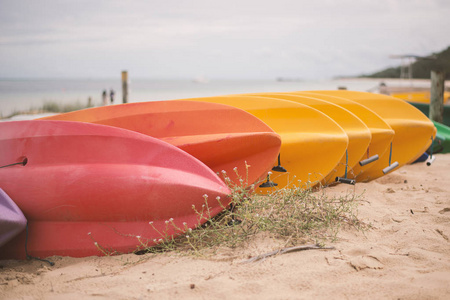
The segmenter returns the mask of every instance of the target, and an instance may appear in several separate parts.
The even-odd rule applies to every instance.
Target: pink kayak
[[[7,166],[0,169],[0,185],[16,203],[28,220],[28,252],[30,256],[45,257],[55,255],[81,257],[95,255],[126,253],[157,244],[163,239],[178,235],[205,222],[208,218],[222,211],[230,191],[220,178],[200,161],[183,151],[167,143],[140,133],[114,127],[79,122],[57,121],[38,121],[0,122],[0,166]],[[0,248],[0,258],[25,258],[25,234],[24,232]],[[201,211],[205,203],[204,195],[208,195],[208,213],[201,216],[194,210]]]

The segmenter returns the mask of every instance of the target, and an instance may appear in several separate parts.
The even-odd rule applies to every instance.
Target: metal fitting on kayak
[[[377,153],[376,155],[374,155],[370,157],[359,162],[359,165],[362,166],[366,165],[375,161],[379,159],[379,157]]]
[[[437,156],[429,156],[426,161],[426,165],[428,166],[432,166],[430,165],[435,161],[436,157]]]
[[[272,170],[278,172],[287,172],[287,170],[283,167],[281,166],[280,157],[280,153],[278,156],[278,165],[273,167]]]
[[[399,164],[398,162],[397,162],[392,163],[390,166],[389,166],[383,169],[382,172],[385,174],[389,173],[391,171],[400,165]]]
[[[346,178],[340,177],[336,177],[335,180],[337,182],[348,184],[355,185],[356,181],[357,180]]]

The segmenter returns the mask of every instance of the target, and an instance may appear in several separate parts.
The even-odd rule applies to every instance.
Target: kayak
[[[220,104],[189,101],[152,101],[91,108],[44,118],[41,120],[62,120],[86,122],[107,125],[127,129],[160,139],[177,147],[197,158],[217,173],[225,172],[230,180],[236,184],[241,184],[249,185],[266,177],[269,170],[277,159],[280,150],[281,142],[279,135],[263,122],[249,113],[237,108]]]
[[[333,182],[350,178],[353,178],[353,169],[366,153],[371,139],[371,134],[369,128],[355,115],[349,111],[335,104],[326,101],[304,96],[281,93],[263,93],[259,94],[253,94],[265,97],[269,97],[291,101],[303,104],[318,110],[332,119],[339,125],[340,125],[347,135],[349,140],[346,153],[344,154],[336,168],[325,177],[323,184],[325,185]]]
[[[434,124],[437,130],[436,138],[435,139],[432,145],[432,152],[429,148],[427,152],[432,153],[449,153],[450,153],[450,127],[440,123],[433,121]]]
[[[26,228],[27,221],[25,217],[20,209],[10,197],[0,188],[0,247],[5,244],[21,232]]]
[[[308,188],[321,182],[336,166],[344,154],[348,144],[348,138],[343,129],[333,120],[319,111],[305,105],[285,100],[264,97],[237,95],[197,98],[186,100],[225,104],[242,109],[260,119],[281,136],[281,147],[279,159],[273,170],[269,180],[261,185],[257,192],[266,194],[275,185],[279,188],[298,186],[304,188]]]
[[[324,100],[340,106],[348,110],[360,118],[368,127],[371,133],[372,138],[365,157],[362,161],[355,166],[350,174],[351,177],[356,179],[357,182],[364,182],[372,179],[368,171],[372,168],[372,172],[379,173],[386,167],[384,163],[380,162],[379,158],[383,156],[389,149],[394,136],[394,132],[390,126],[377,114],[363,105],[344,98],[310,92],[288,92]]]
[[[207,218],[220,212],[228,203],[229,188],[205,165],[180,149],[157,139],[131,131],[113,127],[79,122],[55,121],[36,121],[0,122],[0,146],[2,153],[0,160],[0,186],[12,198],[28,220],[28,240],[24,232],[0,248],[0,258],[25,258],[25,242],[30,256],[45,257],[55,255],[79,257],[132,252],[158,243],[166,238],[178,235],[205,222]],[[200,216],[194,210],[201,211],[205,204],[205,194],[208,198],[209,215]]]
[[[405,92],[391,93],[390,96],[411,102],[424,103],[430,103],[430,91],[408,91],[410,92]],[[444,92],[443,97],[443,103],[446,103],[450,97],[450,92]]]
[[[380,162],[386,167],[381,171],[372,169],[368,171],[368,175],[373,179],[380,177],[391,171],[416,160],[428,149],[436,133],[436,129],[432,122],[422,113],[417,109],[403,100],[389,96],[364,92],[339,90],[335,91],[313,91],[316,93],[343,97],[361,104],[372,110],[385,120],[391,127],[395,133],[390,150],[381,157]]]
[[[408,102],[408,103],[412,105],[418,109],[424,114],[427,116],[429,116],[429,105],[428,103]],[[447,126],[450,126],[450,106],[449,104],[445,104],[443,107],[443,118],[442,123]]]

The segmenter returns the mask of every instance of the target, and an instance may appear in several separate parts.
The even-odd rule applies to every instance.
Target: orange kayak
[[[340,126],[329,117],[314,108],[298,103],[274,98],[240,95],[197,98],[188,99],[203,102],[227,104],[245,110],[263,121],[281,136],[282,144],[280,152],[280,161],[274,165],[273,172],[270,178],[273,183],[277,184],[277,188],[298,186],[304,188],[308,188],[321,182],[337,165],[344,154],[348,144],[348,137]],[[257,192],[266,193],[270,190],[271,184],[264,184]]]
[[[209,166],[215,173],[225,171],[228,177],[235,183],[249,185],[266,177],[267,173],[275,162],[279,153],[281,142],[279,135],[263,122],[247,112],[227,105],[179,100],[181,101],[159,101],[134,103],[97,107],[43,118],[43,120],[65,120],[85,122],[107,125],[127,129],[160,139],[185,151]]]

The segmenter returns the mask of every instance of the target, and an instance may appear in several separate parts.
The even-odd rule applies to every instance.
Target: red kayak
[[[180,234],[189,228],[193,228],[206,221],[206,214],[203,218],[194,211],[194,207],[200,211],[205,203],[204,195],[208,195],[208,205],[211,217],[224,209],[217,200],[220,196],[223,205],[227,205],[229,189],[208,167],[190,155],[171,145],[154,138],[131,131],[113,127],[86,123],[61,121],[17,121],[19,122],[0,122],[0,186],[13,199],[28,220],[28,255],[42,257],[57,255],[79,257],[130,252],[156,244],[162,239]],[[25,232],[0,248],[0,258],[25,258]]]

